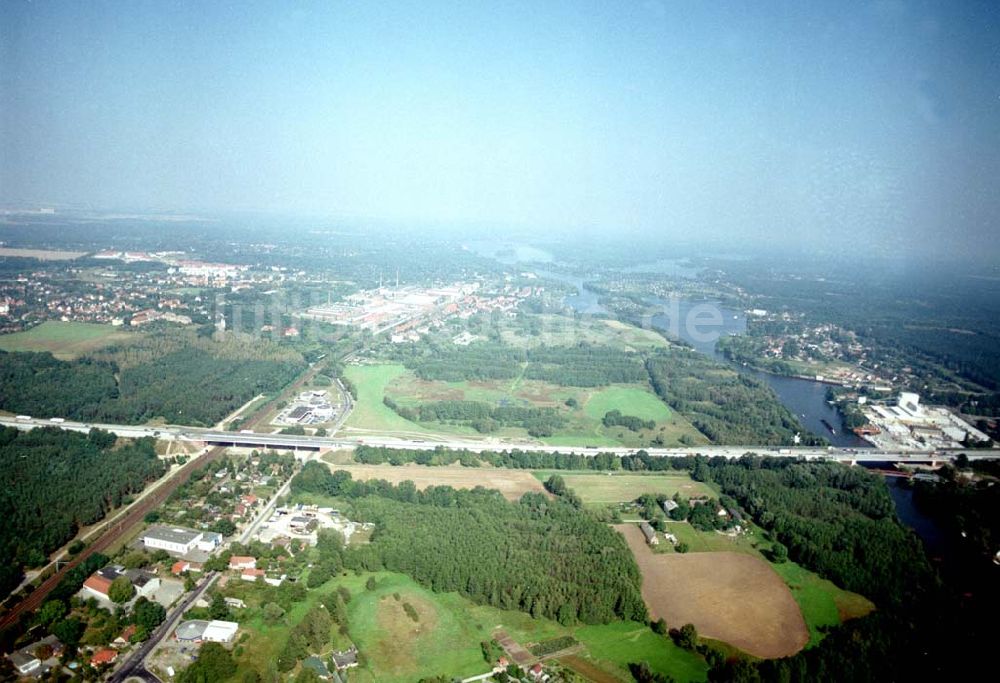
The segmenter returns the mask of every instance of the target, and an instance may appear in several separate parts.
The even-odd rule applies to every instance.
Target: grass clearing
[[[30,329],[10,334],[0,335],[0,350],[15,352],[49,352],[61,360],[71,360],[84,354],[117,342],[134,338],[134,334],[110,325],[73,322],[47,321]]]
[[[593,420],[601,421],[607,412],[618,409],[622,414],[638,417],[643,420],[664,421],[670,417],[671,411],[660,399],[650,392],[642,388],[625,386],[610,386],[602,389],[590,395],[584,407],[585,414]]]
[[[353,598],[348,607],[349,632],[365,658],[364,672],[375,681],[393,683],[409,683],[420,678],[439,675],[469,677],[489,670],[482,656],[480,641],[489,639],[494,629],[502,627],[517,638],[532,642],[564,634],[565,630],[555,622],[534,619],[526,614],[473,605],[457,594],[435,594],[421,587],[407,577],[397,574],[376,574],[377,584],[373,591],[352,590]],[[404,612],[403,603],[411,604],[420,618],[415,622]],[[401,597],[398,601],[393,597],[395,592]]]
[[[708,440],[683,417],[673,412],[644,385],[615,385],[599,388],[568,387],[537,380],[522,379],[449,382],[423,380],[399,365],[369,366],[370,368],[392,367],[391,376],[384,383],[372,382],[372,397],[378,396],[374,411],[389,411],[396,420],[402,420],[380,402],[388,394],[401,406],[413,407],[428,402],[447,400],[478,401],[492,406],[507,405],[558,409],[567,419],[566,424],[553,436],[540,439],[544,444],[558,446],[622,446],[637,447],[650,446],[658,436],[664,445],[703,444]],[[507,427],[489,435],[480,434],[470,427],[433,422],[414,425],[416,429],[473,438],[502,437],[537,442],[523,428]],[[614,409],[658,423],[654,429],[633,432],[623,427],[604,427],[601,422],[606,412]],[[348,421],[348,426],[363,427],[371,419],[362,415],[355,424],[353,416]],[[384,416],[380,418],[383,427],[397,425]],[[572,409],[565,404],[572,398],[577,407]],[[348,377],[353,378],[351,371],[360,368],[348,368]]]
[[[620,680],[629,681],[633,680],[627,669],[630,662],[647,662],[653,671],[667,674],[679,681],[705,681],[707,674],[707,665],[701,657],[678,647],[667,637],[657,635],[647,626],[633,622],[620,622],[612,624],[578,627],[573,634],[587,649],[593,662],[601,668],[614,672]]]
[[[358,394],[353,409],[344,426],[345,431],[358,433],[372,431],[385,435],[398,435],[427,434],[427,430],[417,424],[404,419],[397,414],[383,403],[386,386],[406,371],[401,364],[380,364],[378,365],[352,365],[345,368],[345,375],[355,386]]]
[[[810,637],[807,647],[811,647],[819,643],[823,637],[822,629],[836,626],[847,620],[864,616],[875,609],[875,605],[863,596],[840,588],[830,581],[822,578],[792,561],[771,566],[789,586],[796,601],[799,605],[809,629]]]
[[[699,531],[685,521],[680,522],[668,521],[668,527],[670,532],[674,534],[680,543],[687,543],[690,552],[739,552],[763,557],[754,544],[757,538],[756,531],[750,536],[741,534],[734,536],[730,536],[712,531]],[[658,547],[669,553],[673,552],[669,543],[661,543]]]
[[[631,682],[626,665],[633,661],[647,661],[654,670],[671,676],[680,681],[704,681],[708,665],[699,657],[676,647],[669,639],[654,634],[646,625],[628,621],[602,625],[567,627],[549,619],[536,619],[525,613],[474,604],[456,593],[432,593],[401,573],[381,573],[337,576],[322,586],[308,592],[305,601],[296,604],[281,623],[268,626],[260,613],[261,587],[236,581],[227,586],[225,593],[245,599],[249,607],[240,618],[241,627],[250,634],[241,654],[236,680],[247,670],[270,671],[292,629],[312,607],[342,585],[353,595],[348,605],[348,636],[359,648],[362,664],[350,672],[351,683],[410,683],[426,676],[469,677],[486,672],[490,666],[483,660],[480,643],[501,628],[525,648],[553,638],[571,636],[586,647],[573,655],[570,665],[597,682]],[[333,646],[344,646],[347,640],[333,628]],[[419,618],[415,621],[405,612],[404,604],[410,604]],[[367,590],[365,586],[369,576],[376,579],[375,589]]]
[[[715,492],[704,483],[694,481],[686,472],[671,472],[643,474],[616,472],[585,472],[558,470],[534,471],[534,476],[543,482],[554,474],[559,474],[570,488],[579,495],[585,504],[597,506],[631,501],[643,494],[662,494],[672,497],[676,492],[687,498],[694,496],[717,496]]]

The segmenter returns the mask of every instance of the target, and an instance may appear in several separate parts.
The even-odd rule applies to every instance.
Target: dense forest
[[[160,417],[171,423],[199,426],[210,426],[257,395],[278,389],[290,382],[306,365],[300,355],[261,341],[254,344],[234,339],[222,342],[175,334],[170,336],[142,339],[128,345],[99,351],[90,356],[71,361],[57,360],[47,353],[0,353],[0,409],[41,417],[56,416],[78,421],[134,424]]]
[[[634,353],[626,353],[610,347],[582,344],[572,347],[538,347],[527,352],[527,359],[530,364],[525,373],[525,378],[542,380],[563,386],[594,387],[617,383],[646,383],[647,377],[641,357]]]
[[[715,443],[730,444],[791,445],[795,434],[800,434],[803,445],[822,441],[804,429],[767,386],[754,378],[721,365],[702,355],[673,346],[647,359],[646,365],[653,388],[662,400],[689,419],[693,425]]]
[[[787,547],[791,558],[850,590],[869,596],[878,604],[899,604],[926,590],[933,575],[917,537],[896,518],[894,505],[884,482],[866,470],[828,462],[799,462],[788,459],[763,459],[746,457],[738,461],[710,461],[711,477],[725,493],[738,501],[764,529]]]
[[[37,429],[25,432],[12,428],[0,428],[0,516],[5,522],[0,528],[0,553],[6,559],[0,568],[0,592],[7,593],[19,583],[22,567],[41,565],[50,552],[72,538],[78,528],[101,520],[108,511],[122,504],[126,497],[142,490],[146,483],[162,475],[166,469],[155,453],[153,440],[144,439],[116,448],[114,435],[94,430],[88,435],[51,428]]]
[[[441,592],[458,592],[477,603],[524,611],[568,623],[578,620],[587,623],[603,623],[617,619],[647,620],[647,612],[640,593],[640,573],[622,537],[614,530],[565,502],[529,492],[517,504],[505,500],[498,492],[479,488],[467,492],[441,486],[419,491],[408,481],[395,486],[382,481],[354,482],[347,471],[330,472],[329,467],[312,461],[292,480],[292,490],[350,498],[356,516],[377,525],[371,544],[344,552],[344,566],[369,570],[386,569],[406,573],[428,588]]]

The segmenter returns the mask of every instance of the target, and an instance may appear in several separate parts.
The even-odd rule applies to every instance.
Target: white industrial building
[[[222,543],[222,536],[214,532],[205,532],[175,527],[151,527],[142,534],[141,539],[147,548],[160,549],[176,554],[185,555],[196,549],[208,552],[215,550]]]
[[[240,625],[235,622],[216,620],[209,621],[203,620],[188,620],[180,624],[177,628],[174,635],[178,641],[195,642],[209,642],[228,643],[232,641]]]

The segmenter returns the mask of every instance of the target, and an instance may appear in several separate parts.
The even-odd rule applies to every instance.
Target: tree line
[[[502,405],[494,406],[483,402],[466,400],[443,400],[420,404],[414,407],[402,406],[390,397],[386,396],[383,400],[384,404],[405,419],[412,421],[434,421],[467,424],[481,433],[490,433],[507,426],[520,427],[526,429],[531,436],[540,437],[550,436],[565,424],[566,418],[553,408],[539,408],[528,406]]]
[[[654,420],[644,420],[636,416],[622,414],[620,410],[615,409],[605,413],[601,423],[606,427],[622,426],[632,431],[638,432],[643,429],[654,429],[656,424]]]
[[[642,359],[639,354],[608,347],[581,343],[575,346],[543,346],[525,350],[493,342],[480,342],[465,346],[426,344],[394,348],[389,351],[392,358],[401,362],[421,379],[454,382],[471,380],[512,379],[523,373],[525,378],[544,381],[564,386],[594,387],[617,383],[645,382],[647,378]]]

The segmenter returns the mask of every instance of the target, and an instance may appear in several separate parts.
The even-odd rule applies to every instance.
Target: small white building
[[[203,620],[189,620],[181,623],[175,631],[174,636],[176,640],[183,642],[209,642],[228,643],[232,641],[239,627],[238,623],[218,620],[207,621]]]

